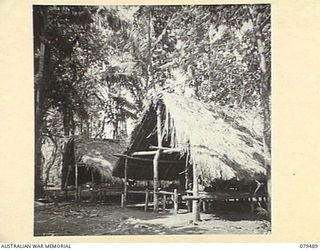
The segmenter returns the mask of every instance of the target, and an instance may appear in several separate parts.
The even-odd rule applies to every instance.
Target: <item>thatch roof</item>
[[[189,155],[190,163],[195,165],[198,173],[204,181],[208,183],[216,179],[225,180],[236,179],[241,180],[264,179],[267,173],[264,163],[264,156],[262,139],[263,131],[263,120],[258,110],[248,110],[233,108],[229,108],[213,105],[209,105],[194,99],[176,95],[164,93],[160,97],[156,98],[147,106],[137,124],[131,135],[131,142],[126,152],[129,155],[135,151],[139,151],[148,149],[150,145],[157,145],[156,136],[156,105],[162,105],[162,129],[164,133],[163,145],[182,149],[179,154],[163,155],[161,159],[181,159],[181,164],[176,164],[175,167],[160,163],[159,172],[160,179],[177,179],[179,173],[184,170],[186,155],[187,151]],[[140,179],[145,178],[152,179],[152,162],[141,164],[134,160],[129,161],[128,172],[129,178],[135,178]],[[123,177],[123,170],[124,160],[120,159],[113,173],[117,176]]]
[[[113,155],[119,153],[124,150],[122,145],[117,141],[113,140],[85,138],[83,137],[77,137],[69,140],[67,144],[66,150],[69,155],[71,161],[74,161],[74,156],[71,155],[75,152],[72,152],[74,147],[75,151],[77,163],[84,163],[86,168],[99,173],[103,181],[114,182],[120,182],[121,180],[112,176],[112,171],[116,164],[117,158]]]

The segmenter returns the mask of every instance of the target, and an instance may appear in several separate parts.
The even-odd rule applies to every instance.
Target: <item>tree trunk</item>
[[[66,105],[65,103],[63,106],[63,122],[64,134],[67,138],[70,134],[70,113],[67,106]]]
[[[72,110],[69,110],[70,118],[71,135],[74,136],[75,134],[76,127],[75,124],[74,118],[74,114]]]
[[[53,167],[56,160],[58,148],[58,144],[57,143],[52,135],[49,136],[49,137],[52,142],[54,146],[54,148],[52,154],[52,159],[48,164],[46,168],[46,175],[44,183],[44,187],[47,187],[49,180],[50,171],[52,167]]]
[[[44,41],[40,41],[40,47],[39,70],[35,77],[35,170],[34,174],[35,186],[35,195],[34,193],[36,199],[40,197],[44,194],[43,186],[42,173],[42,157],[41,153],[42,141],[42,131],[43,109],[43,87],[45,79],[44,78],[45,56],[46,46]]]
[[[262,27],[258,26],[262,23],[262,13],[258,13],[256,19],[253,18],[253,7],[247,7],[248,12],[251,18],[253,25],[255,34],[256,44],[258,52],[260,58],[259,67],[262,73],[260,83],[260,95],[263,111],[264,126],[263,133],[263,137],[264,159],[265,159],[264,164],[267,171],[267,178],[268,206],[268,210],[271,216],[271,161],[270,163],[271,157],[271,115],[270,104],[271,92],[270,75],[271,73],[267,66],[266,62],[265,47],[263,41]]]
[[[268,210],[270,214],[271,212],[271,165],[270,161],[271,157],[271,123],[270,100],[270,73],[267,68],[266,62],[265,51],[264,45],[262,41],[262,34],[259,28],[256,31],[257,45],[260,58],[260,68],[262,72],[260,92],[263,111],[264,126],[263,133],[264,156],[265,158],[265,168],[267,169],[267,173],[268,199]]]

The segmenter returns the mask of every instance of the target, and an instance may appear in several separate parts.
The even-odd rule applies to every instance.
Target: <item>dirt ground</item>
[[[144,212],[142,206],[133,206],[123,209],[119,205],[105,204],[87,204],[83,203],[79,204],[73,203],[48,204],[36,202],[35,205],[34,236],[61,236],[72,235],[76,236],[93,235],[150,235],[155,234],[159,235],[164,234],[266,234],[270,233],[270,222],[248,212],[226,211],[222,213],[201,213],[201,221],[194,225],[192,222],[192,214],[187,212],[186,210],[180,209],[178,214],[174,214],[169,210],[157,212],[150,211]]]

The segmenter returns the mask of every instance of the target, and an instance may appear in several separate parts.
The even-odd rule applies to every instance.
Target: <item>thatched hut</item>
[[[258,180],[266,180],[267,170],[263,148],[263,120],[258,110],[248,110],[233,108],[229,108],[206,104],[197,100],[173,94],[163,93],[148,104],[132,133],[129,146],[118,162],[113,172],[113,176],[143,180],[154,180],[154,192],[156,193],[158,180],[185,180],[185,187],[196,178],[204,186],[212,186],[215,182],[231,180],[243,181]],[[197,189],[198,185],[194,185],[193,189]]]
[[[116,164],[117,158],[113,155],[122,151],[122,146],[118,141],[107,139],[96,139],[80,137],[72,137],[66,143],[63,156],[62,177],[62,182],[64,189],[68,186],[78,186],[90,182],[98,184],[102,183],[121,184],[122,180],[119,178],[112,176],[112,171]]]

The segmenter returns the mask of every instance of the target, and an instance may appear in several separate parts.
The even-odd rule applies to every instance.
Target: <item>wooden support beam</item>
[[[169,151],[172,152],[181,152],[185,151],[181,148],[173,148],[161,146],[162,147],[156,146],[151,145],[151,146],[148,147],[151,149],[162,149],[164,153],[165,152],[167,151],[168,153]]]
[[[196,164],[193,164],[193,196],[197,197],[198,195],[199,197],[198,188],[198,178]],[[194,223],[198,221],[200,221],[199,201],[198,199],[194,199],[192,204],[192,208],[194,220],[193,221]]]
[[[157,192],[158,194],[167,195],[172,195],[175,193],[171,192],[161,190]]]
[[[157,153],[157,149],[156,151],[139,151],[132,153],[132,156],[142,156],[147,155],[145,156],[150,155],[155,155]],[[182,151],[180,150],[172,149],[168,149],[164,150],[160,149],[162,150],[162,153],[166,154],[179,153]]]
[[[158,193],[157,195],[158,189],[158,176],[159,160],[162,149],[158,149],[154,157],[153,164],[153,176],[154,194],[154,211],[157,211],[158,209]],[[160,104],[158,104],[156,113],[157,115],[157,135],[158,147],[161,147],[162,145],[162,141],[161,122],[161,113]]]
[[[128,158],[126,159],[135,160],[149,162],[153,162],[153,159],[144,158],[140,157],[136,157],[122,154],[114,154],[114,156],[119,157]],[[159,163],[163,163],[178,164],[178,163],[181,164],[181,161],[175,160],[159,160]]]
[[[154,202],[154,211],[158,211],[158,177],[158,175],[159,159],[161,152],[161,150],[158,150],[154,158],[153,163],[153,184],[154,188],[153,193],[154,199],[153,204]]]
[[[132,153],[132,156],[136,156],[149,155],[154,155],[158,152],[156,151],[140,151]]]

